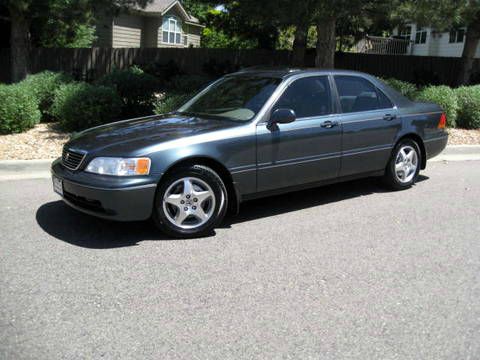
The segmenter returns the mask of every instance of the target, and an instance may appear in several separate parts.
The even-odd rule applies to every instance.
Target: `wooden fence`
[[[44,70],[62,71],[72,74],[79,79],[94,80],[115,68],[124,68],[133,64],[144,65],[163,65],[172,63],[186,74],[199,74],[210,71],[233,71],[242,67],[261,65],[278,66],[290,65],[291,52],[286,51],[213,49],[195,48],[178,49],[168,48],[129,48],[121,49],[103,48],[69,49],[35,48],[30,51],[29,73],[34,73]],[[456,58],[348,53],[336,53],[336,68],[356,70],[384,77],[394,77],[402,80],[419,83],[428,83],[454,85],[460,66],[460,59]],[[10,49],[0,49],[0,82],[10,82]],[[305,67],[314,67],[314,50],[309,50],[306,55]],[[476,59],[475,66],[476,71],[480,70],[480,62]]]

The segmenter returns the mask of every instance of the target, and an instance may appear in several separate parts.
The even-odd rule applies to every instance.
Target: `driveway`
[[[289,358],[294,359],[480,359],[480,161],[449,163],[431,163],[416,186],[404,192],[386,192],[372,178],[250,202],[243,205],[239,216],[232,218],[211,237],[191,240],[171,240],[158,233],[149,223],[122,224],[95,219],[68,208],[52,193],[49,179],[0,181],[0,359],[96,359],[100,358],[189,359]]]

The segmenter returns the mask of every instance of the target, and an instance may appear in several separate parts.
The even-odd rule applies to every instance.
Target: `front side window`
[[[332,106],[329,82],[327,76],[320,76],[316,77],[308,77],[299,79],[293,82],[284,92],[275,105],[273,109],[285,108],[294,110],[297,118],[301,118],[327,115],[332,113]]]
[[[245,122],[253,119],[273,93],[277,87],[282,82],[280,78],[246,75],[226,77],[214,84],[203,93],[180,108],[176,113],[193,116],[222,119]]]
[[[181,44],[182,35],[181,22],[179,19],[173,16],[163,17],[162,32],[162,42],[172,44]]]
[[[427,31],[425,28],[419,27],[418,27],[416,31],[415,42],[415,44],[424,44],[426,43],[427,35]]]
[[[335,76],[335,81],[343,114],[344,113],[348,113],[374,110],[392,108],[393,105],[386,95],[385,95],[369,81],[363,78],[354,76]]]

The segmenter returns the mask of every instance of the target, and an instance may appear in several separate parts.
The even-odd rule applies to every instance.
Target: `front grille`
[[[67,168],[71,170],[77,170],[80,166],[82,162],[85,157],[86,153],[79,152],[64,148],[62,152],[62,164]]]

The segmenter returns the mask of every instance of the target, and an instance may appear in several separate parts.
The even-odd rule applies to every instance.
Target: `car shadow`
[[[42,204],[36,212],[36,220],[40,227],[51,236],[73,245],[93,249],[107,249],[134,246],[145,240],[175,240],[159,232],[152,223],[147,221],[141,222],[118,222],[101,219],[84,214],[69,207],[62,200]],[[376,193],[389,192],[380,185],[376,179],[372,178],[363,179],[280,195],[245,202],[241,205],[240,214],[233,216],[227,216],[221,228],[229,228],[235,224],[246,222],[256,219],[282,214],[349,199]],[[426,181],[428,177],[420,175],[416,182]]]

